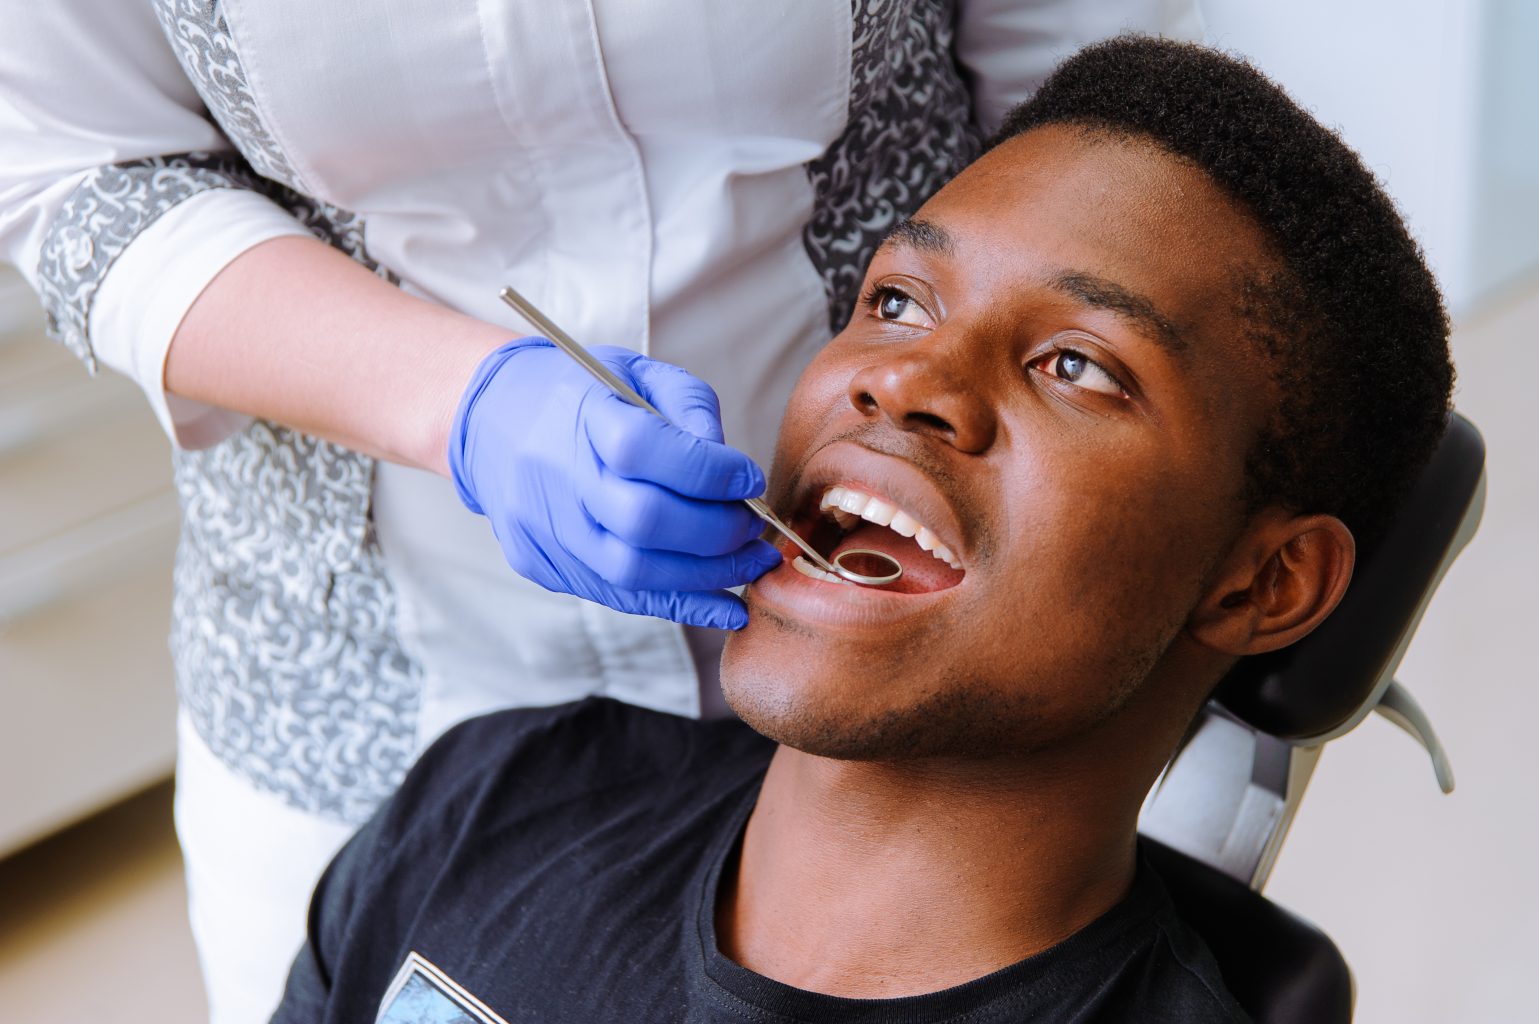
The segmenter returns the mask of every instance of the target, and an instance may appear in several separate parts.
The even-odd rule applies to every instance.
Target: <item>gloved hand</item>
[[[486,515],[512,569],[549,590],[573,594],[625,612],[657,616],[692,625],[737,629],[747,624],[747,608],[725,588],[751,582],[782,561],[780,554],[759,536],[764,524],[738,499],[759,495],[765,485],[763,473],[748,456],[724,444],[715,391],[682,369],[616,346],[595,348],[591,352],[678,426],[671,425],[614,395],[543,337],[510,341],[484,358],[463,394],[450,432],[449,463],[459,496],[470,510]]]

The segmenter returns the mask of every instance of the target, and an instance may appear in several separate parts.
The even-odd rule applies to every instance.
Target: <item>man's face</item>
[[[861,759],[996,753],[1062,742],[1115,712],[1171,649],[1213,569],[1246,524],[1241,498],[1246,451],[1273,401],[1264,365],[1238,309],[1242,282],[1272,267],[1260,229],[1198,170],[1148,144],[1052,126],[1017,137],[986,155],[935,196],[877,252],[851,324],[810,364],[788,404],[772,474],[770,504],[821,551],[866,547],[893,553],[907,569],[900,583],[880,590],[811,578],[788,561],[748,589],[751,623],[728,642],[723,675],[728,700],[749,723],[771,737],[812,753]],[[836,522],[819,506],[835,486],[860,514]]]

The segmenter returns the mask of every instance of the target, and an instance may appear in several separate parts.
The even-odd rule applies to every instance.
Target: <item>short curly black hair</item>
[[[1354,152],[1251,64],[1207,47],[1127,34],[1083,49],[1060,65],[1031,99],[1011,110],[992,145],[1045,124],[1068,124],[1121,137],[1142,137],[1195,164],[1253,215],[1272,240],[1282,265],[1273,280],[1250,282],[1236,303],[1268,355],[1280,397],[1278,407],[1254,444],[1247,465],[1247,503],[1253,509],[1277,504],[1297,512],[1336,514],[1364,547],[1376,541],[1445,430],[1453,378],[1448,349],[1449,323],[1437,285],[1389,197]]]

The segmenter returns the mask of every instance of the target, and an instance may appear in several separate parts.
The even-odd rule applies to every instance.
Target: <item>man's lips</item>
[[[932,620],[940,605],[965,589],[965,585],[929,592],[898,592],[893,585],[870,587],[841,582],[836,583],[810,578],[791,564],[798,552],[788,540],[782,547],[788,561],[750,584],[744,595],[752,614],[766,614],[771,618],[799,622],[821,633],[843,633],[867,637],[873,629],[885,634],[887,630],[904,628],[903,623],[916,623]]]
[[[875,589],[894,594],[930,593],[957,585],[966,573],[961,560],[966,549],[952,509],[928,477],[910,462],[848,442],[836,442],[823,449],[805,466],[797,491],[799,497],[788,525],[826,559],[857,549],[873,550],[893,557],[905,570],[899,580]],[[828,578],[786,540],[780,545],[790,564],[787,568],[825,584],[842,588],[855,586]],[[853,571],[878,573],[874,567],[861,566],[858,554],[844,564]]]

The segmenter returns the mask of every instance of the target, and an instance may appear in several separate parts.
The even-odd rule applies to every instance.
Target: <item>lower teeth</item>
[[[804,575],[814,579],[848,585],[853,585],[850,581],[821,569],[814,565],[801,555],[797,555],[793,560],[793,567]]]

